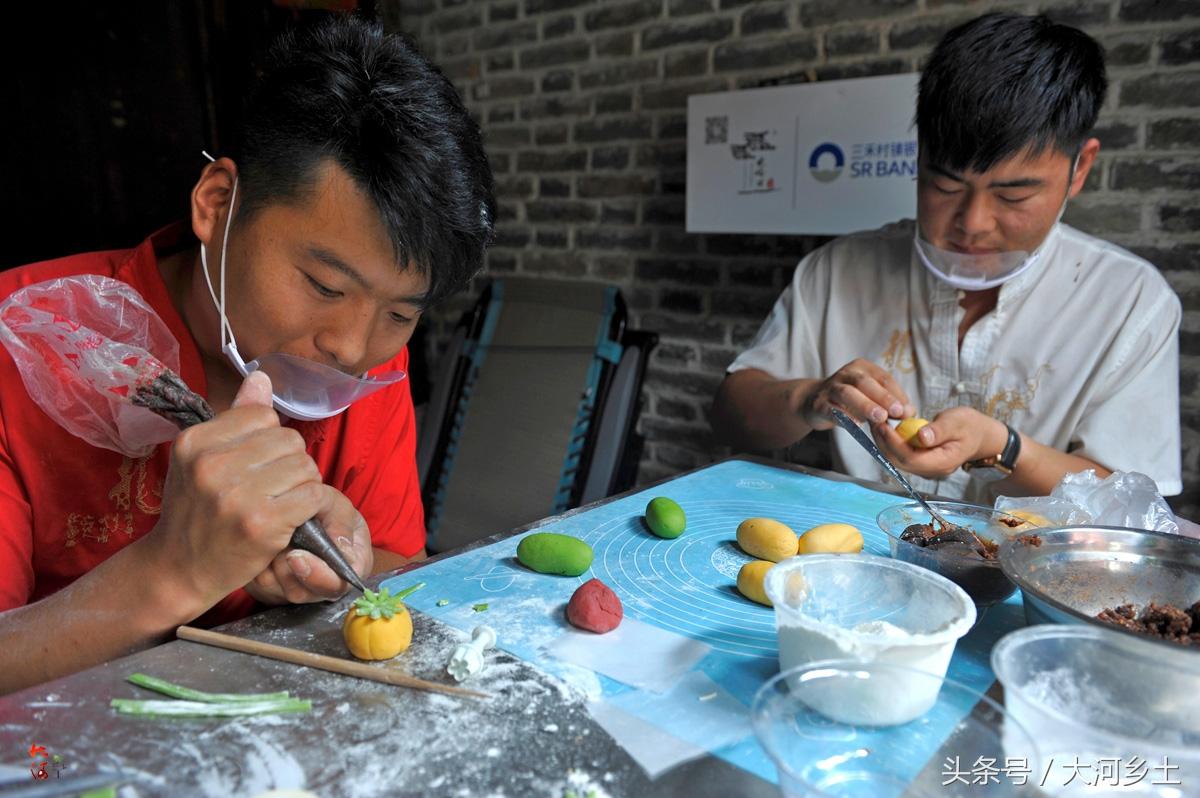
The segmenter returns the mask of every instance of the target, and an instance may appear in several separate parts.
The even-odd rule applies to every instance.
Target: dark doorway
[[[240,119],[244,93],[256,56],[278,32],[337,13],[355,12],[374,19],[375,0],[125,0],[109,2],[16,3],[6,8],[4,24],[0,26],[0,106],[4,109],[0,135],[0,155],[4,162],[4,190],[0,192],[0,269],[83,251],[133,246],[159,227],[186,216],[190,190],[204,161],[201,149],[217,154],[227,151]]]

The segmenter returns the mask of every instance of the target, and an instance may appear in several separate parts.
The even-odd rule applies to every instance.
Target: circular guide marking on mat
[[[659,539],[647,530],[640,514],[614,518],[579,536],[591,545],[596,555],[590,572],[579,580],[596,576],[612,588],[624,603],[626,612],[643,621],[709,644],[713,649],[741,656],[773,659],[777,656],[774,611],[744,598],[736,589],[737,570],[753,559],[736,546],[736,530],[741,521],[751,517],[769,517],[786,524],[799,534],[814,526],[826,523],[849,523],[866,532],[865,552],[889,557],[887,543],[867,530],[875,530],[875,519],[845,512],[742,499],[738,500],[706,500],[681,502],[687,516],[687,530],[677,539]]]

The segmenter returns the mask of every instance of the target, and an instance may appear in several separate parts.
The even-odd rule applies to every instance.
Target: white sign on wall
[[[914,73],[691,96],[688,101],[686,224],[687,232],[799,234],[839,234],[866,229],[915,215],[917,149],[913,119],[919,74]]]

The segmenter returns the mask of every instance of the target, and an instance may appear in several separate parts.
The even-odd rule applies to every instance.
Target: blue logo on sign
[[[828,142],[824,142],[816,147],[811,154],[809,160],[809,168],[812,175],[818,182],[830,182],[839,177],[845,167],[845,157],[842,149],[835,144]],[[832,159],[832,166],[829,165]]]

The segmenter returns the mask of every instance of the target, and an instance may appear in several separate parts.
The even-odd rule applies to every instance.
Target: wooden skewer
[[[366,664],[234,636],[223,633],[181,625],[175,632],[180,639],[346,675],[400,686],[455,695],[488,698],[487,694],[417,678],[394,670],[373,667]]]

